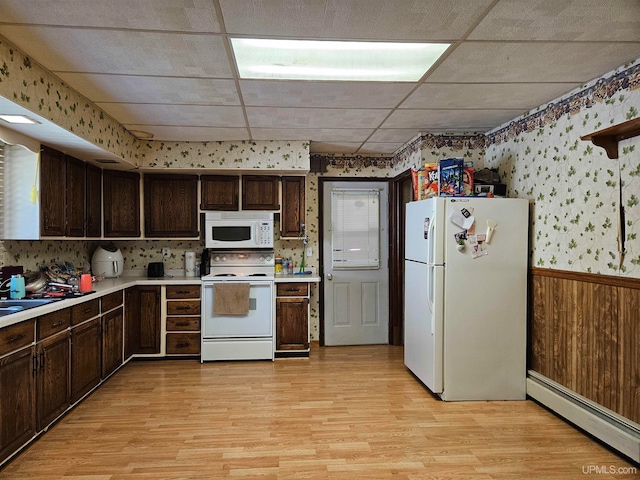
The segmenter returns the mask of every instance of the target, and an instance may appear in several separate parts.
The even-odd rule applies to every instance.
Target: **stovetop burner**
[[[213,278],[217,278],[221,281],[227,276],[239,281],[250,277],[254,279],[257,277],[267,280],[274,277],[275,267],[274,252],[267,250],[227,250],[223,251],[210,251],[210,274],[206,277]]]

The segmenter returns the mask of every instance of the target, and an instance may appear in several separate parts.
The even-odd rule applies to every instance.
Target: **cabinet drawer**
[[[122,304],[123,302],[123,296],[122,291],[118,291],[111,294],[106,295],[102,297],[101,302],[102,300],[102,313],[106,312]]]
[[[30,344],[34,341],[34,328],[35,320],[29,320],[11,326],[0,329],[0,356],[12,351],[22,348]]]
[[[169,299],[200,298],[200,292],[201,288],[200,285],[173,285],[166,287],[166,298]]]
[[[41,316],[37,318],[37,340],[41,340],[69,328],[70,324],[70,318],[71,308],[65,309]]]
[[[200,354],[200,333],[167,333],[166,338],[166,354]]]
[[[282,296],[308,296],[309,292],[309,287],[308,283],[278,283],[276,289],[277,287],[277,296],[281,297]]]
[[[166,317],[166,331],[200,331],[200,317]]]
[[[99,299],[95,299],[75,306],[71,308],[71,325],[76,325],[84,321],[97,316],[100,314],[100,306]]]
[[[178,300],[174,301],[167,301],[167,315],[200,315],[201,307],[200,300],[187,300],[181,301]]]

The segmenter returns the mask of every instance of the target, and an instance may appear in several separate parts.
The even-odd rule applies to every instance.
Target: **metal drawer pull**
[[[92,312],[92,308],[90,307],[86,308],[84,311],[84,313],[88,313],[87,314]]]
[[[57,327],[62,325],[66,322],[62,321],[60,321],[53,323],[51,326],[51,328]]]
[[[191,292],[189,291],[180,290],[175,292],[178,294],[188,294]]]
[[[44,369],[45,367],[45,350],[43,350],[40,355],[40,369]]]
[[[292,292],[296,292],[299,290],[296,288],[286,288],[285,291]]]
[[[177,309],[175,310],[188,310],[192,307],[186,306],[179,306],[175,308]]]
[[[190,343],[177,343],[176,346],[176,348],[185,348],[190,346]]]
[[[9,338],[8,342],[11,343],[22,339],[26,337],[26,335],[24,334],[20,334]]]
[[[190,322],[184,321],[182,322],[176,322],[175,325],[178,326],[189,326]]]

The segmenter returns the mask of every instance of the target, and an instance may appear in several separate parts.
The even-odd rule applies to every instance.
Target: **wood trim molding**
[[[590,283],[636,289],[640,289],[640,278],[623,277],[572,271],[549,269],[533,267],[530,270],[530,276],[542,276],[568,280],[572,280]]]

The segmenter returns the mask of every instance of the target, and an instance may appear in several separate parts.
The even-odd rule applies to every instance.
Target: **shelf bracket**
[[[611,127],[582,136],[581,140],[586,141],[590,141],[595,145],[604,148],[609,159],[619,159],[618,142],[622,140],[631,138],[640,135],[640,117],[634,119],[615,125]]]

